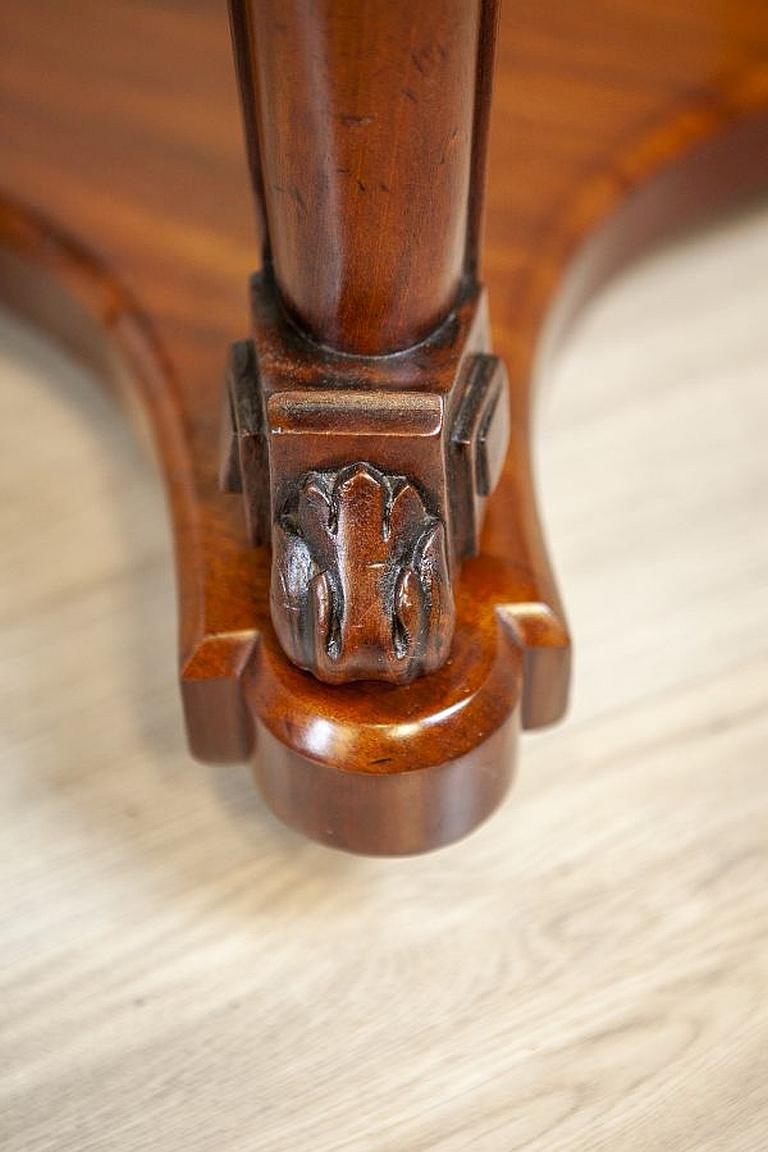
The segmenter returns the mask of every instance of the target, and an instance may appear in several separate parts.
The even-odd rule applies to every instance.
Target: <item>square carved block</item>
[[[503,465],[510,433],[506,374],[500,361],[490,353],[487,310],[482,290],[465,299],[431,338],[410,349],[384,357],[350,356],[323,348],[300,333],[282,311],[268,273],[254,278],[252,292],[254,338],[232,346],[225,399],[222,485],[243,494],[247,527],[253,545],[272,543],[271,613],[277,636],[290,659],[331,684],[363,678],[405,683],[440,666],[448,657],[454,625],[454,585],[462,558],[475,554],[485,505]]]

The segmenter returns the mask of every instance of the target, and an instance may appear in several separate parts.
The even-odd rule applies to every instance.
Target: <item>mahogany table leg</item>
[[[329,685],[321,710],[334,716],[339,705],[366,708],[353,755],[316,757],[317,743],[277,738],[258,770],[264,792],[281,815],[315,836],[363,851],[414,851],[461,835],[498,802],[509,776],[518,679],[514,641],[495,623],[491,645],[508,648],[504,704],[472,732],[468,716],[459,755],[434,733],[427,763],[403,734],[433,728],[441,714],[461,711],[467,701],[434,680],[420,689],[425,702],[417,714],[406,691],[395,699],[382,687],[339,690],[355,680],[405,686],[459,658],[462,628],[471,646],[474,631],[458,603],[461,562],[478,554],[484,510],[500,476],[510,441],[510,407],[505,366],[491,351],[487,304],[478,273],[487,131],[497,18],[497,0],[361,3],[357,0],[231,0],[231,21],[253,188],[263,235],[263,267],[252,282],[253,336],[233,346],[224,405],[223,486],[242,495],[248,532],[255,548],[272,544],[271,617],[278,642],[291,662]],[[551,609],[545,619],[562,653],[568,648],[564,628]],[[558,685],[555,713],[562,707],[563,672],[552,666]],[[547,691],[540,674],[528,687],[534,696]],[[308,733],[330,726],[319,718]]]
[[[232,0],[231,20],[254,192],[262,224],[264,263],[252,286],[254,334],[233,348],[225,406],[227,429],[222,472],[224,485],[242,493],[252,542],[272,545],[272,620],[283,649],[296,664],[333,685],[359,679],[405,683],[444,664],[450,652],[455,616],[453,585],[463,558],[476,554],[485,503],[498,479],[509,442],[507,383],[503,365],[491,352],[486,301],[477,275],[490,85],[497,18],[497,0],[432,0],[428,3],[291,0]]]

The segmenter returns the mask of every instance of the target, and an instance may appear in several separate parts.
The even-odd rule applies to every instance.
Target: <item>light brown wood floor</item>
[[[163,506],[153,475],[93,382],[7,317],[0,332],[0,583],[0,814],[0,1145],[5,1152],[144,1150],[167,1152],[459,1152],[465,1150],[762,1152],[768,1145],[768,211],[757,210],[649,261],[602,298],[568,348],[541,403],[539,455],[543,505],[576,639],[575,701],[566,725],[525,740],[519,782],[504,810],[467,842],[429,857],[404,861],[356,860],[301,841],[264,814],[244,769],[210,769],[191,763],[184,748],[175,680],[173,588]]]

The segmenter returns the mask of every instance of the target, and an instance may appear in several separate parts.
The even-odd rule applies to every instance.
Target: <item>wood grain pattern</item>
[[[249,151],[257,168],[254,184],[264,228],[264,243],[284,305],[302,328],[324,345],[349,352],[376,355],[402,350],[431,334],[453,309],[464,278],[473,279],[485,162],[488,86],[485,81],[492,69],[497,0],[434,0],[416,5],[407,0],[356,0],[352,3],[324,0],[232,0],[232,24],[238,43],[239,74],[246,129],[254,134]]]
[[[578,660],[571,722],[527,740],[518,786],[494,820],[463,844],[407,862],[348,858],[293,836],[266,814],[244,768],[205,768],[186,754],[174,683],[172,561],[160,486],[97,385],[5,320],[0,329],[0,588],[0,809],[0,1142],[5,1152],[285,1152],[466,1152],[762,1152],[768,1127],[768,659],[767,408],[768,214],[764,210],[656,259],[601,300],[551,373],[540,407],[537,459],[556,559],[567,582]],[[46,461],[31,484],[29,459]]]
[[[4,38],[0,80],[0,130],[7,145],[0,227],[4,292],[14,291],[15,303],[73,337],[119,382],[127,373],[150,415],[158,438],[178,543],[182,677],[193,746],[200,755],[224,761],[283,742],[300,775],[310,762],[328,773],[357,770],[370,805],[380,786],[394,791],[414,768],[438,782],[452,763],[468,790],[486,780],[491,740],[509,750],[492,788],[496,799],[509,775],[518,726],[551,721],[563,709],[567,641],[535,511],[529,449],[531,366],[536,348],[541,366],[588,296],[615,268],[669,228],[765,183],[768,142],[768,26],[763,5],[744,0],[671,6],[659,0],[507,4],[500,38],[497,101],[491,139],[486,276],[493,302],[496,348],[510,366],[512,441],[497,497],[490,502],[479,555],[468,563],[457,591],[454,658],[430,678],[382,694],[342,689],[332,699],[285,663],[268,619],[269,557],[265,550],[249,550],[241,514],[216,486],[218,391],[224,349],[246,329],[244,285],[256,251],[224,20],[217,5],[81,1],[75,19],[67,6],[41,0],[32,6],[0,5]],[[58,288],[53,297],[18,270],[20,260]],[[94,322],[85,327],[71,296]],[[446,814],[445,835],[460,832]],[[440,802],[450,815],[451,791]]]

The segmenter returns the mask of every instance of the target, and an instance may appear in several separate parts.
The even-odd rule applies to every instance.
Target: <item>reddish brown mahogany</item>
[[[476,232],[477,220],[470,212],[470,195],[479,197],[484,161],[488,95],[486,77],[492,66],[497,0],[387,0],[230,0],[245,123],[266,244],[282,299],[301,327],[320,342],[341,351],[377,355],[406,348],[432,333],[451,311],[467,268],[468,234]],[[469,246],[471,265],[477,244]]]
[[[509,441],[507,379],[502,362],[491,353],[486,301],[477,277],[477,244],[497,7],[495,0],[431,0],[428,4],[301,0],[231,0],[231,21],[253,185],[263,232],[264,268],[252,283],[253,338],[233,348],[224,409],[223,486],[242,493],[252,542],[272,547],[270,604],[273,626],[283,650],[296,665],[329,684],[371,679],[403,685],[444,665],[451,651],[455,621],[454,587],[463,558],[476,554],[485,505],[500,475]]]
[[[219,401],[223,350],[246,332],[249,318],[243,288],[256,261],[250,196],[226,25],[220,5],[82,0],[66,6],[43,0],[30,7],[1,0],[0,113],[4,163],[0,179],[0,280],[4,298],[63,338],[106,379],[145,403],[171,500],[178,559],[182,682],[190,739],[195,754],[218,761],[254,754],[257,776],[271,805],[283,818],[313,836],[359,851],[414,853],[463,835],[497,805],[511,776],[518,726],[547,723],[563,709],[568,642],[538,527],[528,459],[533,354],[539,371],[580,307],[611,273],[650,243],[768,183],[768,11],[751,0],[672,5],[663,0],[546,0],[535,5],[507,0],[502,16],[490,144],[485,275],[492,307],[495,350],[507,361],[510,385],[510,447],[497,491],[488,504],[477,557],[466,560],[454,588],[455,631],[450,657],[438,670],[404,685],[362,682],[328,687],[286,660],[269,619],[269,550],[251,547],[240,502],[219,490]],[[446,253],[419,321],[427,332],[451,291],[456,265]],[[332,307],[318,282],[308,296],[291,298],[296,315],[319,316]],[[362,337],[338,287],[334,304],[352,344]],[[298,233],[288,238],[298,259]]]

